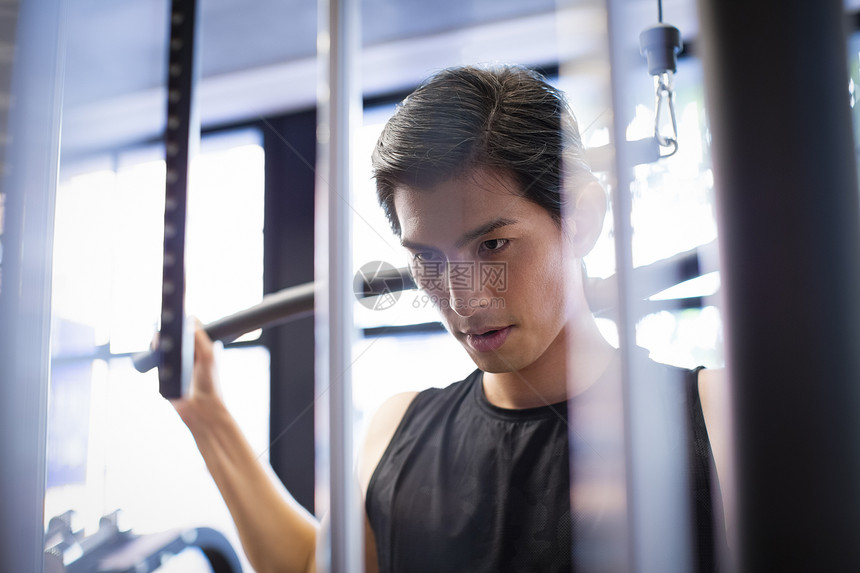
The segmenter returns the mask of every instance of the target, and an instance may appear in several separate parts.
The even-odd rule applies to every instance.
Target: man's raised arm
[[[180,416],[190,430],[210,472],[225,501],[237,527],[244,550],[252,566],[260,573],[273,572],[309,572],[315,570],[315,550],[319,525],[315,518],[303,509],[284,489],[277,486],[251,447],[234,419],[225,406],[218,392],[212,342],[199,326],[195,333],[195,353],[192,385],[188,396],[172,402]]]

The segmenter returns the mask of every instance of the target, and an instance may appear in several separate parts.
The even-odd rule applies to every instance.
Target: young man
[[[464,347],[479,368],[466,379],[445,388],[398,395],[388,400],[373,418],[360,456],[358,481],[366,503],[366,567],[368,571],[570,571],[572,528],[569,476],[567,402],[576,395],[597,395],[611,384],[601,382],[617,357],[599,332],[585,299],[581,261],[599,237],[607,199],[583,160],[579,133],[562,95],[535,74],[519,67],[479,68],[467,67],[441,71],[406,99],[384,129],[372,158],[379,198],[393,228],[410,255],[413,276],[437,304],[447,329]],[[258,571],[313,571],[317,523],[274,486],[217,395],[211,341],[197,331],[192,393],[174,405],[192,432],[236,522],[247,556]],[[481,281],[481,268],[503,269],[503,280]]]

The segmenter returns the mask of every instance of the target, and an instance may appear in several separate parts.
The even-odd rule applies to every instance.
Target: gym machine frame
[[[812,562],[820,569],[828,562],[846,568],[860,569],[853,539],[844,538],[860,529],[858,429],[856,376],[860,319],[856,297],[860,284],[856,266],[860,244],[854,150],[847,107],[845,53],[841,2],[746,4],[700,0],[704,55],[715,154],[728,315],[729,365],[735,398],[736,425],[747,443],[738,445],[741,537],[739,564],[746,570],[798,568]],[[7,175],[2,304],[3,357],[0,402],[5,407],[3,420],[16,420],[22,411],[30,421],[4,434],[1,454],[9,471],[1,474],[0,490],[11,505],[2,513],[0,569],[11,571],[40,570],[43,545],[40,509],[44,483],[44,422],[48,356],[45,315],[51,274],[24,266],[24,260],[50,262],[50,251],[38,252],[50,234],[51,223],[25,219],[23,193],[29,202],[52,207],[56,173],[60,73],[52,81],[19,81],[14,87],[19,112],[41,106],[42,113],[20,113],[13,127],[18,174]],[[15,73],[23,77],[22,69],[58,71],[61,13],[52,2],[26,2],[20,5]],[[814,91],[809,86],[809,75],[795,63],[802,58],[817,62]],[[790,276],[775,297],[772,290],[774,276]],[[41,173],[38,186],[23,186],[25,174]],[[43,300],[41,313],[21,304],[34,298]],[[770,316],[790,316],[792,322],[775,326]],[[774,519],[787,509],[786,499],[792,499],[790,519]],[[839,455],[825,456],[828,444],[840,444]],[[803,543],[783,544],[788,534],[802,536]],[[772,77],[780,77],[781,97],[773,90]],[[816,385],[802,378],[805,371],[816,375]],[[817,182],[820,193],[810,194],[809,182]],[[798,237],[815,240],[813,244],[797,245]],[[799,312],[808,304],[820,312]],[[770,428],[780,428],[781,436],[771,436]],[[12,253],[30,253],[28,260]],[[754,176],[763,171],[767,181]]]

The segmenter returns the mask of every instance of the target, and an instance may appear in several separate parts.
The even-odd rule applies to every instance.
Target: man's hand
[[[170,401],[184,422],[188,425],[201,421],[208,415],[224,407],[218,385],[218,375],[215,362],[216,348],[220,343],[213,343],[204,330],[200,322],[196,321],[194,337],[194,358],[191,384],[187,395],[181,398]]]
[[[298,505],[280,485],[276,485],[223,403],[218,386],[218,376],[215,361],[218,343],[214,344],[197,321],[194,337],[194,356],[192,378],[187,396],[170,401],[193,435],[202,456],[234,519],[245,552],[256,572],[304,572],[314,571],[317,524],[314,518]]]

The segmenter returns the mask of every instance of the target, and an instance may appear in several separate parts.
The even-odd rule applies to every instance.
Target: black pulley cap
[[[669,71],[675,72],[677,67],[677,55],[683,46],[679,29],[668,24],[660,23],[644,30],[640,35],[640,52],[647,57],[648,68],[651,75],[657,75]]]

